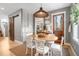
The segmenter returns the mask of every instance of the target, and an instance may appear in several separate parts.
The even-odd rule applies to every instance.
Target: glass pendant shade
[[[34,17],[43,18],[48,17],[48,12],[44,11],[41,6],[39,11],[38,9],[38,11],[34,13]]]

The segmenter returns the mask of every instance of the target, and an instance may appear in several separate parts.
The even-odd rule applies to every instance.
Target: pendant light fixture
[[[45,27],[45,18],[49,16],[48,13],[48,11],[47,13],[44,9],[43,11],[42,5],[42,3],[40,9],[33,14],[33,35],[37,34],[36,33],[35,28],[36,25],[34,24],[36,23],[35,19],[38,18],[40,18],[37,20],[42,19],[44,23],[43,27],[44,25]],[[34,39],[34,38],[33,37],[33,39]]]
[[[44,9],[43,11],[42,4],[40,8],[40,9],[34,13],[34,17],[43,18],[48,17],[48,11],[47,13]]]

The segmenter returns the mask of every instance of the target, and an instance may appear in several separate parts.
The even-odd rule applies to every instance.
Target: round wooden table
[[[34,38],[36,40],[47,41],[55,41],[59,38],[53,34],[42,34],[43,36],[42,37],[37,35],[38,34],[34,35],[33,39]],[[41,34],[40,33],[40,35],[41,35]]]

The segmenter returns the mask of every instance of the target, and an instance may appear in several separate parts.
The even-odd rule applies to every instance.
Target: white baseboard
[[[67,43],[64,43],[70,47],[69,51],[71,56],[77,56],[77,55],[74,50],[71,44]]]
[[[23,42],[16,40],[14,41],[18,43],[20,44],[23,44]]]

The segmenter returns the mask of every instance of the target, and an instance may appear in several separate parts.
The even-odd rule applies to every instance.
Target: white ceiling
[[[33,13],[41,7],[41,3],[0,3],[0,8],[6,8],[3,10],[0,9],[0,13],[4,13],[4,14],[8,15],[17,10],[21,8],[22,8],[27,11]],[[67,7],[71,5],[71,3],[42,3],[42,6],[44,10],[49,11],[50,11],[62,8]]]

